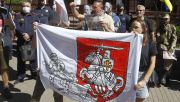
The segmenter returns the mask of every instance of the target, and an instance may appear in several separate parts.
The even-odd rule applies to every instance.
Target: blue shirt
[[[20,40],[20,43],[24,42],[23,35],[21,34],[26,33],[32,38],[33,34],[33,27],[32,29],[33,25],[33,22],[39,22],[39,19],[37,18],[38,17],[32,14],[28,14],[18,13],[15,15],[15,17],[14,21],[16,25],[16,34],[18,38],[17,44]]]
[[[118,15],[121,22],[121,24],[118,30],[119,33],[125,33],[128,28],[128,27],[130,20],[130,16],[126,14],[121,14],[123,15]]]
[[[46,7],[41,7],[43,8],[37,8],[32,12],[36,14],[35,15],[39,18],[39,22],[45,24],[49,24],[49,20],[52,18],[53,14],[53,12],[50,8]]]
[[[121,24],[121,22],[118,16],[114,13],[112,13],[112,18],[114,22],[115,32],[117,32],[119,27]]]

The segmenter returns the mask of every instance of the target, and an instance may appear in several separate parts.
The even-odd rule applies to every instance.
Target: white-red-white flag
[[[70,23],[68,17],[68,15],[67,10],[65,5],[64,0],[55,0],[56,6],[56,13],[60,18],[61,22],[65,24],[65,25],[69,25]]]
[[[38,67],[40,69],[39,73],[43,86],[44,84],[45,89],[50,88],[62,95],[67,96],[80,102],[135,102],[136,95],[136,91],[134,89],[134,85],[137,83],[141,52],[143,36],[139,34],[137,35],[128,33],[120,34],[111,32],[89,31],[83,31],[71,30],[42,24],[38,26],[36,33],[37,34],[36,38],[37,45]]]

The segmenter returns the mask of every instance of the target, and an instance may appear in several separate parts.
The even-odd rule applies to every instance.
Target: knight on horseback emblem
[[[95,90],[97,94],[93,94],[95,95],[99,94],[105,99],[110,97],[122,87],[123,87],[124,83],[124,79],[120,76],[115,75],[112,71],[113,68],[115,63],[114,64],[114,60],[111,57],[111,50],[123,50],[123,48],[113,47],[109,46],[105,46],[101,45],[102,46],[93,46],[97,48],[97,51],[91,52],[85,59],[85,63],[89,64],[89,67],[87,68],[82,68],[80,72],[80,78],[85,81],[88,83],[86,84],[92,84],[95,86]]]

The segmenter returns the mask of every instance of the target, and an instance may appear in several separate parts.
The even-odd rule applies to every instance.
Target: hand
[[[99,21],[99,23],[100,23],[102,27],[106,29],[108,27],[106,22],[104,21]]]
[[[174,49],[172,48],[171,47],[168,51],[168,54],[173,54],[174,53]]]
[[[144,80],[139,81],[135,86],[134,89],[137,90],[144,87],[146,85],[146,81]]]
[[[131,31],[131,33],[135,34],[136,37],[137,35],[139,34],[135,31]]]
[[[73,2],[72,1],[69,5],[70,7],[75,8],[76,6],[77,5]]]
[[[23,37],[25,41],[30,41],[30,38],[28,34],[27,33],[23,33]]]
[[[37,28],[38,24],[38,22],[33,22],[33,30],[34,32]]]

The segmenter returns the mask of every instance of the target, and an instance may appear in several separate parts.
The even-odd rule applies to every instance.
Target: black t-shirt
[[[142,47],[141,56],[140,62],[140,66],[139,71],[147,71],[147,69],[148,69],[150,64],[151,56],[156,56],[157,54],[157,50],[156,43],[152,41],[149,41],[146,45]]]
[[[146,17],[144,17],[144,20],[149,32],[149,33],[154,32],[152,24],[152,21]]]
[[[144,21],[146,25],[148,30],[148,34],[152,33],[150,32],[154,32],[154,30],[152,20],[146,17],[144,17]],[[132,18],[132,20],[131,18],[128,26],[128,30],[131,31],[131,28],[130,30],[131,25],[136,18]]]

